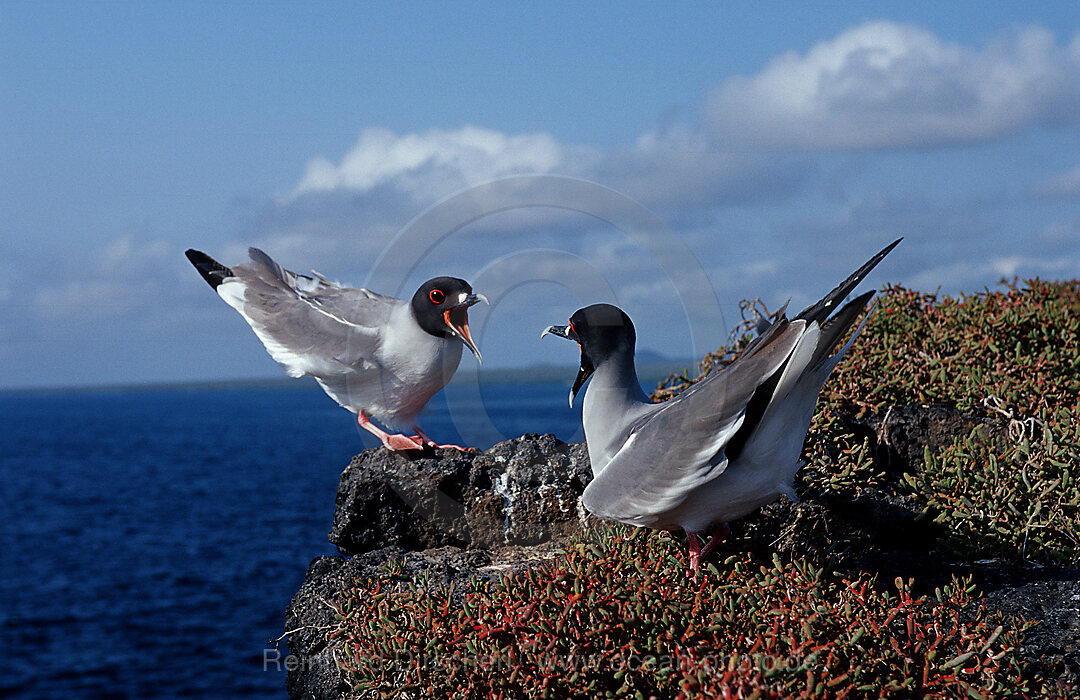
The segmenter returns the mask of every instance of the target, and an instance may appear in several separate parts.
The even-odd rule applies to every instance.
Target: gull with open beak
[[[408,301],[334,283],[313,272],[314,278],[285,270],[260,249],[249,248],[250,261],[228,268],[198,250],[187,250],[186,255],[209,285],[246,320],[274,359],[294,378],[309,374],[340,405],[356,414],[359,425],[379,438],[383,445],[392,450],[420,450],[426,447],[466,449],[455,445],[438,445],[417,426],[417,417],[430,398],[446,385],[458,367],[464,345],[482,362],[481,355],[470,333],[467,309],[486,298],[474,292],[466,280],[442,276],[424,282]],[[387,432],[374,423],[373,419],[392,430],[413,430],[415,435]]]
[[[572,340],[580,345],[581,363],[570,396],[571,405],[582,385],[591,377],[583,402],[583,425],[594,478],[582,494],[583,505],[596,516],[637,526],[687,532],[690,548],[689,567],[695,577],[700,561],[727,535],[727,524],[784,495],[794,498],[794,476],[803,463],[799,457],[822,384],[852,344],[856,334],[834,353],[875,292],[866,292],[832,314],[854,287],[899,243],[899,239],[881,251],[825,297],[790,320],[781,316],[749,344],[735,362],[708,376],[666,403],[651,403],[642,390],[634,368],[635,330],[630,318],[615,305],[597,304],[575,311],[567,326],[550,326],[543,332]],[[716,535],[703,549],[698,536],[718,524]]]

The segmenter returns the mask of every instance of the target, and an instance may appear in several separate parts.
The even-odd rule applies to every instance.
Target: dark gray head
[[[482,361],[481,355],[471,337],[468,321],[467,308],[481,301],[488,302],[483,295],[474,294],[471,285],[464,280],[450,277],[438,277],[427,281],[418,288],[411,301],[411,306],[418,325],[429,334],[444,338],[457,337]]]
[[[636,332],[631,319],[618,307],[608,304],[595,304],[578,310],[570,317],[568,326],[549,326],[540,337],[549,333],[577,342],[581,350],[580,368],[571,391],[571,403],[579,390],[595,369],[613,358],[632,362],[636,341]]]

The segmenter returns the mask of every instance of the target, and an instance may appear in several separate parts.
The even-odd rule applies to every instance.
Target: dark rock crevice
[[[941,404],[889,406],[883,415],[870,415],[863,417],[843,414],[842,422],[857,437],[867,437],[875,447],[875,463],[885,474],[896,475],[918,471],[923,463],[925,447],[935,452],[949,445],[955,438],[968,436],[977,429],[988,435],[1000,433],[1001,429],[997,422],[981,414],[962,411],[952,406]]]

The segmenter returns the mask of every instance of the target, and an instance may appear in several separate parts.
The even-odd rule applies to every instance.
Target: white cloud
[[[366,128],[339,162],[321,156],[311,160],[292,194],[279,204],[276,215],[284,228],[311,236],[329,235],[351,221],[353,230],[393,229],[412,218],[419,210],[459,190],[505,176],[550,173],[585,178],[613,188],[659,210],[692,213],[725,204],[788,196],[799,190],[815,171],[813,151],[918,149],[987,141],[1040,125],[1069,123],[1080,118],[1080,36],[1060,45],[1049,31],[1038,27],[1021,28],[979,48],[948,42],[919,27],[879,21],[862,24],[816,45],[804,54],[790,52],[780,55],[758,73],[724,80],[704,99],[701,123],[675,124],[642,134],[631,144],[606,151],[561,141],[547,133],[512,134],[474,126],[401,134],[382,128]]]
[[[513,174],[540,174],[577,167],[572,160],[589,159],[588,150],[564,145],[548,134],[538,133],[510,135],[484,128],[466,126],[456,130],[436,129],[421,133],[399,135],[387,129],[369,128],[363,130],[357,142],[337,165],[322,157],[309,161],[305,175],[292,195],[341,189],[363,192],[384,185],[394,185],[421,200],[444,195],[466,186]]]
[[[978,49],[947,42],[919,27],[878,21],[866,23],[812,47],[804,56],[791,51],[776,58],[759,74],[728,79],[710,94],[706,104],[706,121],[713,140],[778,149],[826,150],[916,148],[988,141],[1034,125],[1073,122],[1080,116],[1080,36],[1060,47],[1050,32],[1038,27],[1026,27]]]

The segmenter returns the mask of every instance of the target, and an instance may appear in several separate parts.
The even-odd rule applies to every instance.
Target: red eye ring
[[[431,302],[437,305],[443,303],[445,299],[445,293],[438,289],[433,289],[429,294],[429,298]]]

